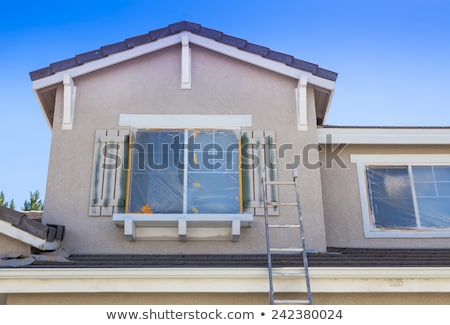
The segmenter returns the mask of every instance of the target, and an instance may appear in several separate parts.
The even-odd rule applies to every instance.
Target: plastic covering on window
[[[131,160],[132,164],[131,171],[128,211],[138,213],[202,213],[240,213],[241,200],[240,193],[239,142],[239,131],[228,130],[137,130],[133,136]]]
[[[128,211],[140,213],[183,213],[183,170],[184,152],[183,148],[184,140],[184,131],[177,130],[173,131],[147,131],[136,131],[133,135],[131,150],[131,172]]]
[[[392,166],[388,167],[366,167],[371,213],[375,227],[380,228],[450,228],[450,166],[411,166],[411,175],[407,166]]]
[[[450,166],[413,166],[412,171],[416,196],[417,200],[417,205],[420,218],[420,223],[422,227],[442,228],[450,228]]]
[[[408,167],[367,167],[367,175],[369,188],[370,206],[375,226],[383,228],[415,227],[417,226],[409,176],[408,171]]]

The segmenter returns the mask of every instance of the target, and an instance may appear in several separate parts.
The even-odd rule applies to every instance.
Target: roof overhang
[[[268,277],[266,268],[127,268],[88,268],[34,269],[0,269],[0,286],[3,293],[80,293],[107,292],[166,293],[170,292],[245,293],[266,293],[268,289]],[[450,267],[381,267],[377,268],[361,267],[344,268],[328,267],[310,267],[311,285],[316,293],[363,293],[388,292],[392,293],[433,292],[450,292]],[[283,292],[305,292],[304,281],[299,281],[298,277],[277,275],[278,291]],[[274,268],[274,272],[292,274],[295,268]]]
[[[450,144],[450,128],[445,127],[429,128],[389,127],[325,127],[317,129],[318,140],[319,144],[355,144],[362,145],[366,144],[415,145],[445,145]]]
[[[105,46],[97,50],[78,55],[72,58],[51,64],[49,67],[34,71],[30,73],[32,80],[32,88],[45,115],[50,126],[52,125],[52,118],[56,86],[62,83],[69,78],[73,79],[89,73],[173,46],[177,44],[185,45],[187,41],[198,46],[211,50],[236,59],[298,80],[304,81],[315,88],[316,101],[320,103],[317,109],[320,116],[320,121],[324,121],[334,91],[337,74],[331,71],[325,70],[314,64],[299,60],[291,56],[230,36],[203,27],[199,25],[186,22],[181,22],[160,30],[155,31],[118,43]],[[135,42],[138,38],[143,39],[145,36],[145,41]],[[165,33],[160,32],[165,29]]]
[[[64,75],[69,75],[74,78],[108,67],[120,63],[181,43],[184,35],[188,34],[189,42],[194,44],[231,57],[289,77],[296,79],[303,77],[307,78],[309,84],[315,85],[328,90],[334,90],[335,85],[335,81],[330,80],[314,75],[310,72],[304,71],[287,65],[281,62],[265,58],[260,55],[240,50],[240,49],[233,46],[224,44],[208,38],[188,32],[182,32],[158,40],[154,42],[135,47],[129,50],[109,55],[103,58],[85,63],[81,65],[66,69],[46,77],[32,81],[32,89],[35,90],[46,88],[63,82]]]

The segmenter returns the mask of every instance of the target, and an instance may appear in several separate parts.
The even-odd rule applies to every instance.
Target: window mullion
[[[371,224],[373,228],[376,228],[376,224],[374,208],[372,197],[372,184],[369,178],[369,173],[368,171],[369,167],[367,166],[365,166],[365,175],[368,186],[368,190],[369,208],[369,215],[371,219]]]
[[[188,168],[189,161],[188,160],[189,151],[188,150],[189,138],[189,134],[187,128],[184,132],[184,160],[183,181],[183,214],[187,214],[188,198]]]
[[[408,165],[408,172],[410,183],[413,201],[413,203],[415,215],[417,227],[420,228],[421,226],[419,211],[418,206],[416,193],[414,181],[413,177],[412,166],[410,165]]]
[[[431,166],[432,175],[433,179],[433,183],[437,199],[439,196],[439,192],[437,186],[437,180],[435,174],[434,166]]]

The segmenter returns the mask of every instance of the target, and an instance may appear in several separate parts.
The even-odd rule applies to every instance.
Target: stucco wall
[[[263,217],[256,217],[252,227],[242,229],[240,242],[214,241],[207,243],[190,241],[183,243],[176,241],[165,242],[151,241],[126,242],[122,229],[115,226],[110,217],[88,217],[88,211],[95,129],[118,129],[119,113],[142,114],[251,114],[253,118],[253,129],[275,130],[278,144],[293,143],[294,150],[285,152],[285,158],[278,161],[280,179],[291,178],[291,173],[284,170],[284,165],[292,161],[292,155],[301,153],[304,146],[316,142],[314,97],[312,88],[308,88],[308,117],[311,128],[306,132],[297,131],[297,118],[295,110],[295,96],[296,80],[250,65],[192,45],[192,89],[183,91],[180,87],[181,53],[180,45],[169,48],[74,79],[76,90],[76,108],[72,130],[62,131],[62,106],[63,90],[61,85],[57,91],[54,124],[43,222],[63,224],[67,227],[63,247],[70,253],[200,253],[265,252]],[[308,184],[302,193],[308,247],[317,250],[325,250],[325,241],[320,170],[301,168],[301,184]],[[318,151],[310,150],[310,161],[318,161]],[[295,217],[295,211],[281,210],[283,214]],[[285,241],[289,241],[295,237],[283,236],[273,236]]]
[[[141,294],[137,293],[97,293],[93,294],[9,294],[7,303],[12,305],[27,304],[40,305],[54,305],[61,304],[84,305],[99,304],[106,305],[264,305],[268,304],[268,295],[263,293],[246,293],[234,294],[220,293],[216,294],[200,293]],[[313,300],[316,305],[390,305],[427,305],[450,304],[450,296],[445,293],[334,293],[332,294],[326,293],[313,294]]]
[[[427,238],[393,239],[365,238],[364,233],[356,165],[350,162],[350,154],[447,154],[450,150],[449,146],[433,146],[369,145],[348,145],[340,152],[339,156],[345,164],[346,168],[341,168],[335,163],[331,166],[322,166],[321,171],[327,241],[327,247],[367,247],[390,248],[449,248],[449,238]],[[321,160],[325,162],[325,156],[331,152],[331,148],[328,144],[325,150],[321,152]]]
[[[9,256],[15,256],[23,254],[25,255],[30,254],[30,245],[28,245],[17,240],[2,234],[0,234],[0,255]]]

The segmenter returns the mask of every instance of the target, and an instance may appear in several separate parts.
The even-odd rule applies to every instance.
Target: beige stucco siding
[[[182,90],[180,85],[181,55],[180,46],[175,46],[73,79],[76,89],[76,106],[72,130],[62,130],[63,89],[60,85],[57,91],[54,122],[45,206],[44,222],[66,225],[66,235],[62,246],[70,253],[230,253],[236,252],[245,253],[265,252],[264,230],[262,217],[255,217],[252,228],[242,228],[240,242],[221,241],[199,242],[190,241],[183,243],[176,241],[147,241],[127,242],[123,235],[123,229],[115,226],[110,217],[88,217],[95,130],[100,129],[115,129],[119,127],[119,115],[123,113],[134,114],[251,114],[254,129],[275,130],[278,145],[293,143],[293,150],[286,151],[285,158],[278,160],[278,175],[280,179],[291,178],[291,173],[284,170],[284,165],[292,161],[293,154],[300,154],[304,146],[316,142],[315,119],[315,107],[313,89],[308,87],[308,119],[310,127],[307,132],[298,132],[295,93],[298,81],[192,45],[192,90]],[[317,250],[325,250],[325,237],[320,176],[320,170],[301,168],[301,180],[305,187],[302,193],[308,247]],[[318,151],[310,150],[310,161],[318,161]],[[295,211],[282,210],[283,214],[295,217]],[[292,239],[288,236],[273,236],[288,241]]]
[[[240,293],[236,294],[222,293],[211,294],[209,293],[160,293],[156,294],[136,293],[96,293],[92,294],[8,294],[7,303],[13,305],[25,304],[42,305],[68,304],[73,305],[192,305],[264,305],[268,304],[268,295],[264,293]],[[332,293],[314,293],[313,300],[316,305],[387,305],[391,304],[396,305],[430,305],[450,304],[450,296],[445,293]]]
[[[350,160],[350,154],[414,154],[418,155],[439,154],[448,154],[450,149],[448,146],[430,145],[426,146],[404,145],[347,145],[339,156],[345,164],[346,168],[342,168],[335,163],[330,167],[323,165],[321,169],[327,243],[327,247],[367,247],[390,248],[449,248],[449,238],[412,238],[408,239],[402,238],[365,238],[356,167]],[[321,152],[321,160],[325,162],[325,156],[331,152],[331,147],[327,145],[326,150]]]
[[[25,255],[30,254],[30,246],[18,240],[12,238],[8,236],[1,234],[0,235],[0,255],[9,256],[17,256],[22,254]]]

